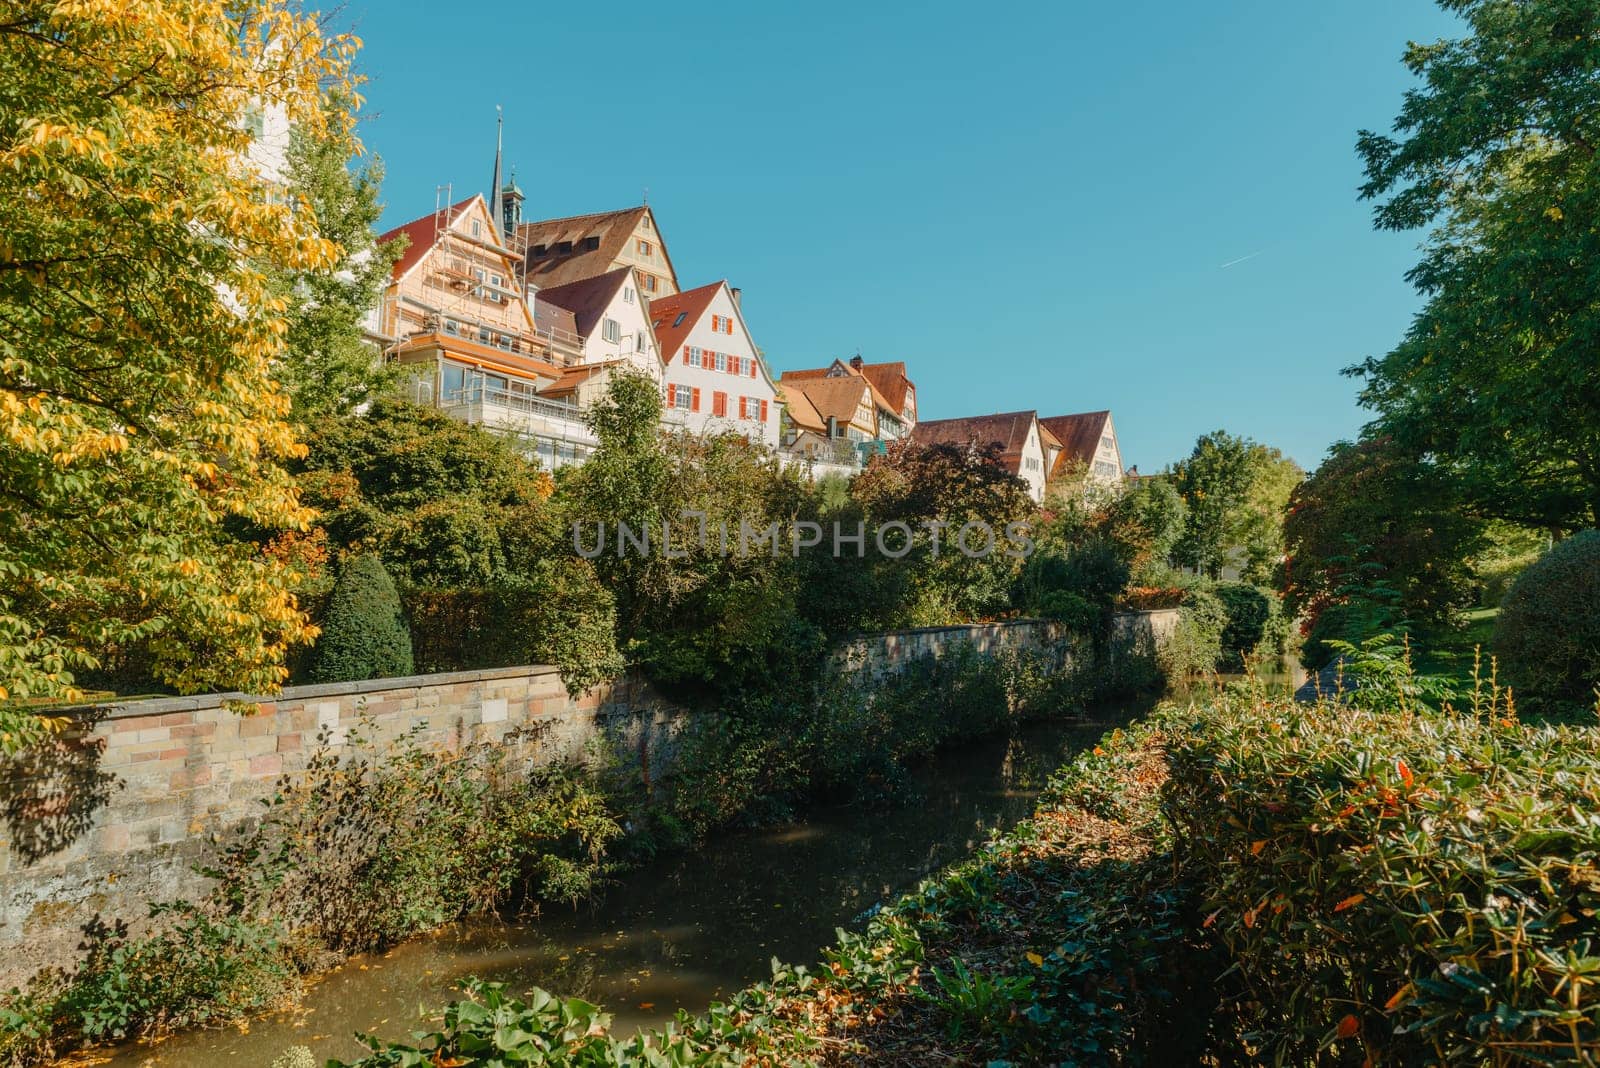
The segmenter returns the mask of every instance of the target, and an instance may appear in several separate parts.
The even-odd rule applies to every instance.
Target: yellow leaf
[[[1027,960],[1036,967],[1042,966],[1044,959],[1041,955],[1035,952],[1030,951],[1025,954]]]

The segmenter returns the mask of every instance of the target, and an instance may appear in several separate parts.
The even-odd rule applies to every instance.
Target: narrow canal
[[[308,1045],[317,1058],[354,1058],[364,1051],[352,1036],[362,1030],[393,1038],[431,1027],[430,1015],[449,1001],[458,980],[472,975],[506,983],[518,993],[534,986],[596,1002],[613,1014],[616,1032],[665,1022],[679,1009],[700,1012],[713,1000],[769,975],[771,957],[812,966],[839,926],[857,925],[868,908],[909,888],[1029,814],[1045,781],[1071,754],[1100,738],[1108,723],[1042,724],[941,754],[918,770],[907,802],[885,810],[839,809],[817,811],[797,825],[719,837],[702,848],[671,854],[621,876],[596,902],[573,910],[555,908],[523,923],[458,924],[380,955],[355,958],[313,985],[295,1009],[250,1022],[248,1029],[191,1032],[154,1045],[133,1045],[73,1063],[190,1068],[221,1065],[265,1065],[291,1045]]]

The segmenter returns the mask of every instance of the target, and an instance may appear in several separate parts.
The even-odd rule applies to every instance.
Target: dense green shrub
[[[539,663],[556,664],[569,691],[575,694],[621,673],[626,664],[615,643],[615,603],[609,592],[599,584],[586,560],[539,561],[526,575],[507,575],[494,587],[457,589],[413,588],[403,596],[413,642],[416,671],[428,673]]]
[[[308,669],[309,680],[318,683],[352,681],[410,675],[413,670],[411,641],[395,586],[377,555],[364,555],[351,558],[341,567]]]
[[[253,831],[230,846],[211,873],[218,881],[217,895],[240,916],[274,916],[301,941],[343,954],[381,947],[463,915],[489,912],[518,897],[573,902],[587,895],[604,869],[604,849],[620,832],[603,798],[580,768],[539,766],[540,732],[514,732],[499,741],[470,744],[455,753],[424,747],[415,731],[382,748],[353,732],[343,747],[319,746],[303,775],[283,778]]]
[[[1162,672],[1166,679],[1174,683],[1216,670],[1222,655],[1222,636],[1228,620],[1227,610],[1220,598],[1206,585],[1196,585],[1185,591],[1178,622],[1167,642],[1157,650]]]
[[[1281,655],[1286,628],[1282,625],[1282,611],[1277,597],[1272,591],[1244,583],[1218,583],[1213,591],[1226,610],[1227,620],[1221,636],[1222,655],[1219,666],[1222,670],[1238,672],[1244,669],[1246,660],[1261,656]]]
[[[672,819],[696,837],[725,825],[769,822],[789,815],[808,799],[878,800],[895,795],[903,787],[909,766],[943,746],[1000,730],[1028,715],[1070,716],[1076,713],[1090,697],[1091,680],[1078,670],[1058,670],[1054,661],[1039,653],[1004,650],[989,656],[965,645],[938,657],[927,656],[884,678],[842,674],[821,681],[805,694],[786,697],[762,695],[722,706],[716,713],[698,716],[681,738],[667,808]]]
[[[1237,979],[1225,1012],[1261,1062],[1287,1064],[1585,1064],[1600,1056],[1600,991],[1590,981],[1600,886],[1592,863],[1600,848],[1600,754],[1593,729],[1522,726],[1487,694],[1469,716],[1436,711],[1401,694],[1368,707],[1302,706],[1232,695],[1189,716],[1169,732],[1170,779],[1165,811],[1178,830],[1179,863],[1205,900],[1204,928],[1225,948]]]
[[[1572,705],[1593,705],[1600,682],[1600,530],[1579,533],[1559,543],[1521,574],[1505,599],[1496,623],[1493,642],[1502,680],[1514,688],[1519,700],[1545,711]]]

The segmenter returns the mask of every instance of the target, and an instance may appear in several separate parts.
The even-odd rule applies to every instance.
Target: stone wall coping
[[[367,680],[286,687],[276,696],[232,692],[138,699],[87,706],[74,706],[56,710],[55,714],[99,721],[132,718],[221,707],[227,701],[239,701],[282,704],[338,696],[378,694],[427,686],[444,686],[511,678],[530,678],[559,674],[559,668],[553,665],[521,665],[504,667]]]

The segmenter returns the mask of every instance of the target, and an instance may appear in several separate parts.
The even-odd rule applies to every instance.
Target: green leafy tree
[[[1347,603],[1353,595],[1380,580],[1388,592],[1380,601],[1393,603],[1397,615],[1419,625],[1450,624],[1475,600],[1475,583],[1470,562],[1482,545],[1483,525],[1462,510],[1459,484],[1393,439],[1383,438],[1336,444],[1317,471],[1294,490],[1285,527],[1287,551],[1283,591],[1287,612],[1314,621],[1331,606]],[[1341,634],[1348,639],[1361,639],[1365,634]]]
[[[1466,487],[1467,504],[1481,514],[1548,529],[1571,529],[1600,521],[1600,365],[1594,357],[1600,314],[1600,181],[1594,149],[1600,142],[1600,8],[1581,0],[1441,0],[1441,6],[1461,16],[1470,32],[1458,39],[1410,45],[1404,63],[1423,83],[1407,95],[1391,136],[1363,131],[1358,144],[1368,172],[1362,195],[1378,200],[1376,225],[1394,230],[1434,227],[1422,260],[1409,276],[1428,302],[1396,349],[1350,370],[1366,379],[1361,401],[1377,412],[1376,427],[1411,450],[1436,456],[1443,471]]]
[[[266,273],[321,270],[340,254],[243,159],[251,147],[246,118],[253,107],[272,106],[314,136],[344,136],[354,118],[345,107],[326,108],[326,92],[348,92],[354,39],[323,37],[315,19],[278,0],[174,0],[138,5],[15,0],[0,22],[0,530],[0,700],[78,697],[74,673],[94,668],[108,646],[145,642],[157,677],[178,689],[274,690],[286,676],[285,652],[312,635],[293,595],[295,567],[224,532],[231,521],[292,531],[310,520],[283,465],[300,451],[270,371],[283,352],[284,308]],[[34,717],[0,711],[0,748],[11,749],[38,732]]]
[[[376,158],[361,159],[354,138],[298,127],[292,131],[286,158],[288,192],[303,203],[321,236],[338,244],[339,259],[320,268],[279,271],[276,282],[289,301],[285,352],[273,374],[292,401],[294,418],[303,422],[352,412],[394,380],[394,365],[385,365],[364,332],[364,320],[380,299],[395,261],[404,250],[404,237],[379,247],[373,232],[383,210],[377,198],[384,168]],[[342,95],[330,95],[326,107],[337,109],[349,107]]]
[[[327,417],[316,424],[307,442],[309,452],[297,477],[307,500],[321,511],[320,525],[335,553],[376,553],[396,578],[408,586],[460,587],[490,585],[508,572],[507,538],[527,536],[528,528],[545,522],[541,505],[551,490],[550,480],[506,438],[397,398],[381,398],[360,418]]]
[[[1250,441],[1220,430],[1199,437],[1189,457],[1175,465],[1169,477],[1186,504],[1185,527],[1172,552],[1175,562],[1215,579],[1230,560],[1230,551],[1240,543],[1238,537],[1257,473],[1257,461]]]
[[[877,525],[905,522],[912,530],[910,549],[899,563],[905,581],[903,614],[897,625],[933,625],[992,617],[1010,610],[1010,591],[1020,572],[1021,559],[1009,553],[1008,524],[1033,522],[1040,517],[1023,481],[1005,471],[991,449],[950,444],[922,445],[903,439],[877,458],[852,482],[851,494],[867,515],[869,538]],[[959,533],[968,523],[977,524],[968,538],[971,557],[959,549]],[[885,535],[886,546],[898,552],[904,541],[897,530]],[[981,531],[993,533],[993,551],[979,555],[987,537]],[[929,527],[930,522],[944,524],[937,532]]]
[[[377,555],[358,555],[347,560],[340,570],[311,661],[310,681],[320,683],[350,681],[410,675],[413,669],[411,640],[395,585]]]

